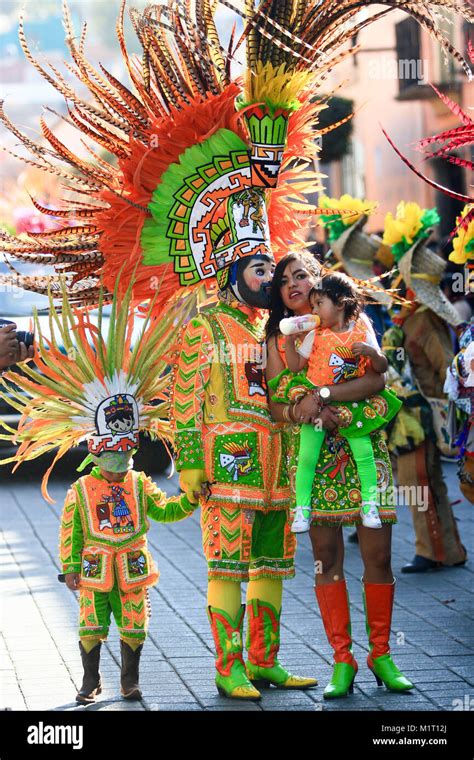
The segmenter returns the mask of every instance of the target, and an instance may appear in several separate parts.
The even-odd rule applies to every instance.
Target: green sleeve
[[[166,493],[160,490],[153,480],[143,473],[139,473],[139,485],[146,511],[148,517],[159,522],[175,522],[184,519],[194,513],[198,505],[191,502],[184,493],[177,496],[168,497]]]
[[[77,505],[75,490],[73,486],[68,492],[63,509],[61,520],[60,535],[60,560],[63,573],[79,573],[81,570],[81,556],[84,543],[83,532],[79,509]]]
[[[185,469],[204,469],[204,459],[202,439],[202,427],[206,388],[210,378],[211,367],[212,335],[206,319],[202,315],[192,319],[185,329],[180,339],[181,347],[178,360],[174,370],[171,416],[174,435],[174,444],[176,455],[176,467],[178,471]]]
[[[150,518],[159,522],[170,523],[182,520],[194,513],[198,505],[191,503],[185,494],[174,497],[167,497],[165,493],[157,489],[157,493],[153,495],[147,494],[147,514]]]

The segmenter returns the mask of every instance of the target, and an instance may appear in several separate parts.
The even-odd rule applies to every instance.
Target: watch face
[[[327,387],[323,387],[319,389],[319,394],[322,399],[325,400],[329,399],[330,395],[330,389]]]

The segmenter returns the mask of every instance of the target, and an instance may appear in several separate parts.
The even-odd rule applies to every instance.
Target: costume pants
[[[145,641],[150,613],[150,606],[147,587],[140,588],[125,592],[121,590],[116,580],[113,589],[109,592],[98,591],[85,588],[80,589],[80,612],[79,635],[81,639],[89,637],[106,639],[109,631],[110,621],[113,614],[121,638],[141,642]]]
[[[466,556],[465,550],[460,540],[458,531],[443,475],[439,449],[431,440],[427,439],[412,452],[399,456],[397,461],[398,467],[397,479],[399,488],[403,487],[410,490],[404,497],[411,510],[415,535],[415,554],[448,565],[453,565],[464,560]]]

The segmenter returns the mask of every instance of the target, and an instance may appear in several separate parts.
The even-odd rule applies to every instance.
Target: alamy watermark
[[[266,367],[267,359],[267,353],[266,344],[239,343],[235,345],[227,343],[224,339],[216,342],[206,344],[204,352],[206,360],[210,363],[227,364],[238,364],[236,365],[246,364],[257,365],[261,371]]]
[[[429,63],[427,59],[414,58],[406,59],[397,59],[387,56],[383,56],[372,59],[369,63],[368,68],[369,79],[376,80],[400,80],[415,81],[419,83],[423,83],[427,82],[429,78],[428,73]]]
[[[49,725],[40,720],[39,724],[28,726],[27,742],[31,745],[72,745],[74,750],[79,750],[83,748],[83,726],[79,725]]]

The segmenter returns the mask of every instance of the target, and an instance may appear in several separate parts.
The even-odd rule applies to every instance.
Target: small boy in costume
[[[305,377],[298,376],[289,383],[299,382],[310,385],[324,403],[330,401],[332,385],[364,375],[369,360],[375,371],[383,373],[389,364],[379,348],[371,327],[360,315],[362,300],[361,293],[345,274],[335,273],[324,276],[310,294],[313,311],[320,319],[320,326],[308,333],[299,347],[295,345],[296,334],[287,335],[285,349],[289,371],[299,373],[308,368]],[[360,403],[337,405],[341,417],[340,432],[348,440],[356,462],[362,490],[361,520],[364,526],[370,528],[382,528],[377,507],[377,472],[369,434],[387,423],[399,410],[401,403],[391,391],[384,391],[377,398]],[[325,430],[303,423],[296,481],[296,504],[291,531],[298,533],[309,531],[311,520],[311,494],[314,475],[325,434]]]
[[[159,574],[147,547],[146,535],[150,518],[160,522],[174,522],[190,516],[197,506],[199,493],[194,493],[194,503],[184,495],[169,498],[147,476],[132,469],[132,452],[110,451],[91,457],[95,465],[91,473],[80,478],[69,488],[62,514],[60,540],[60,560],[66,583],[71,590],[80,592],[79,644],[84,671],[83,683],[76,697],[77,702],[90,704],[101,691],[99,664],[101,644],[107,637],[112,613],[120,633],[121,659],[121,692],[124,699],[134,700],[142,698],[139,686],[139,660],[146,636],[150,610],[148,588],[157,582]],[[117,401],[114,395],[110,403]]]
[[[15,466],[59,446],[55,460],[43,478],[42,494],[48,501],[47,481],[54,463],[72,447],[87,439],[89,454],[78,470],[90,463],[95,465],[90,474],[82,475],[70,488],[65,499],[60,528],[60,562],[68,589],[80,592],[79,644],[85,677],[75,699],[82,704],[94,702],[101,689],[99,666],[101,642],[106,639],[112,613],[119,629],[121,641],[121,692],[125,699],[140,699],[139,664],[150,612],[148,588],[157,582],[159,574],[147,547],[146,537],[150,518],[162,522],[173,522],[186,518],[196,510],[199,493],[193,491],[169,499],[147,476],[132,469],[132,456],[138,447],[140,430],[167,439],[169,423],[163,419],[167,411],[165,362],[164,355],[172,333],[186,315],[186,308],[174,307],[159,321],[146,314],[140,336],[133,338],[134,327],[139,317],[131,302],[131,285],[122,300],[114,293],[107,338],[104,338],[102,301],[99,306],[98,326],[92,323],[89,312],[70,309],[67,299],[63,299],[61,315],[51,303],[51,341],[44,339],[39,321],[35,318],[38,341],[34,359],[36,367],[24,366],[22,375],[10,371],[3,376],[14,386],[1,381],[12,395],[14,407],[23,413],[17,432],[9,428],[9,434],[1,437],[20,443],[17,454],[1,463],[15,462]]]

